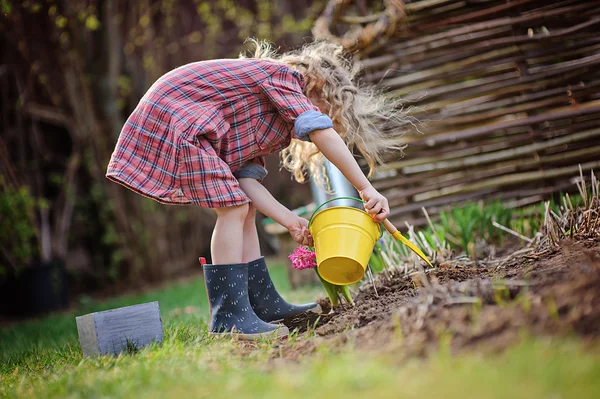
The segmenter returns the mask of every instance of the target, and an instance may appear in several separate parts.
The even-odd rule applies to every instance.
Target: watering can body
[[[382,236],[382,227],[373,220],[371,215],[360,209],[344,206],[337,206],[318,211],[329,203],[342,199],[365,203],[361,199],[350,197],[339,197],[324,202],[313,212],[309,224],[309,229],[314,241],[318,272],[323,279],[330,283],[338,285],[348,285],[360,281],[363,277],[376,242]],[[403,236],[387,218],[382,223],[386,230],[396,239],[405,245],[431,267],[433,266],[425,254],[418,247]]]
[[[356,208],[344,206],[335,206],[321,211],[312,217],[309,228],[314,241],[318,272],[323,279],[333,284],[342,285],[352,284],[361,280],[364,274],[375,244],[381,235],[381,230],[379,225],[373,221],[372,217],[364,211]]]

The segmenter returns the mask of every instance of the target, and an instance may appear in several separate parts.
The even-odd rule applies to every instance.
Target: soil
[[[398,355],[424,355],[437,348],[442,340],[449,342],[450,350],[454,352],[472,348],[485,351],[501,350],[519,341],[525,332],[531,335],[577,335],[588,341],[596,341],[600,333],[600,237],[577,242],[565,240],[558,245],[543,249],[511,247],[511,251],[498,252],[505,257],[470,263],[478,267],[464,267],[459,263],[449,261],[441,264],[425,278],[420,275],[406,276],[399,273],[384,272],[378,275],[374,287],[370,284],[362,285],[355,297],[356,306],[346,308],[336,314],[302,315],[283,321],[289,328],[298,330],[300,338],[283,344],[278,353],[289,359],[296,359],[323,345],[333,349],[351,344],[359,350],[378,352],[398,351]],[[319,301],[326,314],[330,309],[329,300]]]

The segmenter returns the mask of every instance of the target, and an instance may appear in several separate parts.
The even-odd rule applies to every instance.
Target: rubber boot
[[[248,289],[251,306],[255,313],[263,320],[267,322],[277,322],[294,315],[304,312],[309,311],[320,314],[322,311],[321,306],[314,302],[300,305],[291,304],[285,301],[276,290],[270,277],[264,257],[262,257],[248,263]]]
[[[243,340],[254,340],[266,338],[278,338],[287,336],[289,332],[286,326],[266,323],[257,316],[250,305],[248,294],[248,263],[241,264],[209,265],[203,265],[206,288],[209,301],[210,317],[210,333],[216,335],[231,335]]]

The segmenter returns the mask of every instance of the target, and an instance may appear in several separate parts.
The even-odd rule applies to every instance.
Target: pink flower
[[[295,249],[293,253],[289,255],[289,259],[290,259],[294,268],[300,270],[312,268],[316,268],[316,254],[310,247],[304,246],[300,246]]]

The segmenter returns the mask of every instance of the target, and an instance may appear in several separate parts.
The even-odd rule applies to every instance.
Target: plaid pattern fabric
[[[229,59],[197,62],[185,65],[162,76],[146,93],[123,127],[108,166],[107,177],[143,195],[164,203],[193,204],[213,208],[241,205],[251,200],[242,192],[233,173],[245,163],[252,162],[264,166],[264,155],[282,150],[290,143],[295,119],[305,111],[319,111],[302,93],[303,80],[300,74],[284,65],[271,61],[255,59]]]

